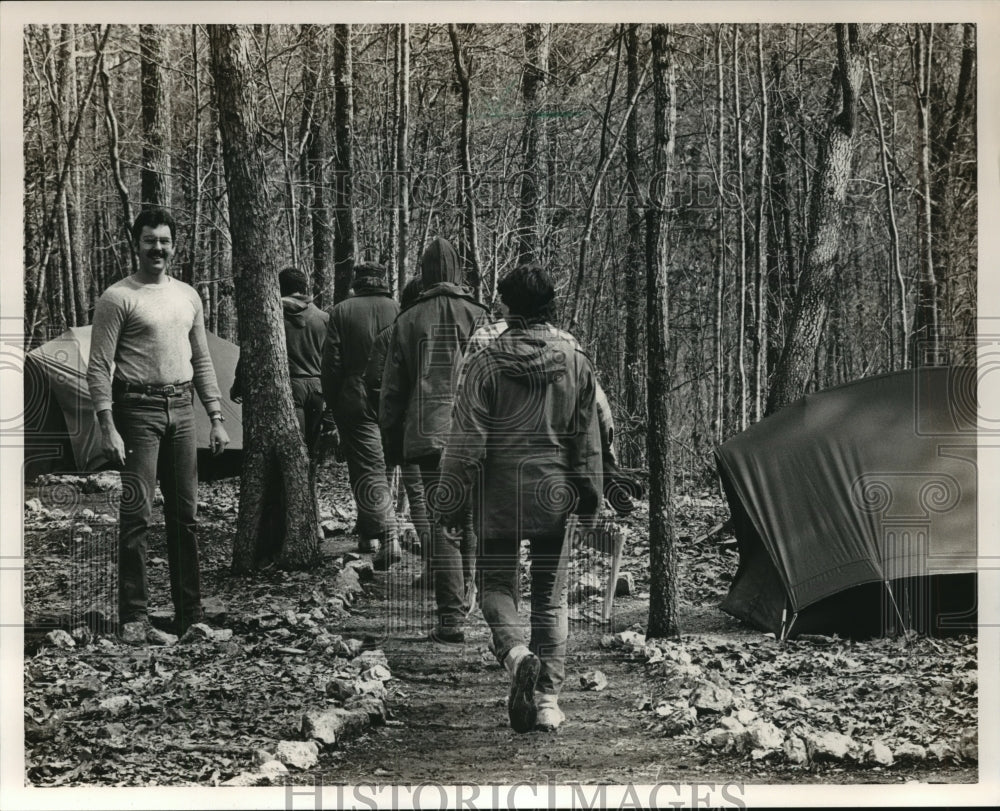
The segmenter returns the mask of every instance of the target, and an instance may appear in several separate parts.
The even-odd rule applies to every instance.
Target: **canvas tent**
[[[98,470],[108,463],[100,451],[100,431],[87,389],[86,372],[90,349],[91,327],[72,327],[56,338],[24,355],[24,473],[26,482],[45,472]],[[212,460],[208,447],[210,422],[198,397],[194,397],[200,470],[205,474],[234,471],[243,443],[241,407],[227,398],[239,353],[237,346],[208,332],[207,342],[223,397],[222,408],[230,444],[222,459]]]
[[[807,396],[758,423],[716,449],[716,463],[733,518],[741,562],[722,609],[762,629],[781,635],[803,632],[877,634],[907,626],[926,632],[969,631],[975,628],[977,526],[976,503],[976,378],[974,369],[935,367],[867,378]]]

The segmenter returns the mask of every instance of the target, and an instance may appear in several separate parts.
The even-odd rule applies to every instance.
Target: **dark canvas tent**
[[[974,369],[935,367],[868,378],[806,396],[716,448],[717,465],[732,515],[740,553],[739,568],[722,609],[766,631],[876,633],[906,625],[924,631],[971,630],[975,626],[977,526],[976,505],[976,378]]]
[[[24,356],[24,449],[25,482],[45,472],[98,470],[108,464],[100,451],[100,431],[87,389],[86,372],[90,349],[91,327],[73,327]],[[237,346],[209,332],[207,336],[208,346],[223,395],[222,408],[230,444],[224,459],[211,462],[208,447],[210,423],[202,405],[195,395],[195,408],[200,468],[204,474],[235,468],[234,459],[243,447],[241,407],[228,399],[239,351]]]

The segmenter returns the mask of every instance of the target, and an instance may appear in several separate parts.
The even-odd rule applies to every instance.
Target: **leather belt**
[[[113,392],[122,393],[136,393],[154,396],[170,396],[188,393],[192,390],[192,385],[191,381],[175,384],[160,385],[127,383],[123,381],[115,380],[112,385]]]

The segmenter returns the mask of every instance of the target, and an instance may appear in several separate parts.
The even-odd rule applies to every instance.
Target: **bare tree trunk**
[[[130,196],[122,174],[119,146],[119,127],[115,113],[109,75],[101,58],[100,77],[104,94],[104,103],[105,121],[107,129],[110,166],[121,206],[121,217],[118,232],[120,239],[124,240],[130,261],[131,270],[133,274],[137,269],[137,258],[130,246],[130,230],[133,218]]]
[[[768,324],[767,317],[767,260],[768,256],[766,210],[768,180],[769,145],[768,141],[769,109],[766,76],[764,66],[762,26],[757,27],[757,62],[759,82],[761,117],[759,134],[760,144],[759,169],[757,182],[759,195],[755,227],[756,257],[754,286],[756,326],[754,345],[754,421],[762,419],[766,401]]]
[[[408,24],[399,24],[398,29],[398,48],[399,68],[396,140],[396,167],[398,186],[397,208],[398,212],[398,239],[396,251],[398,296],[400,299],[406,282],[408,270],[407,253],[409,234],[409,171],[408,140],[410,35]]]
[[[335,190],[334,277],[334,304],[348,297],[355,258],[355,226],[354,211],[352,141],[354,124],[353,120],[351,26],[339,24],[334,26],[334,46],[333,65],[335,96],[334,108],[335,148],[334,164]]]
[[[327,149],[325,118],[325,106],[320,102],[324,97],[324,73],[323,68],[326,64],[326,51],[321,40],[323,29],[319,26],[309,25],[303,27],[306,38],[303,71],[303,115],[307,117],[307,141],[304,153],[306,166],[305,177],[309,187],[310,204],[309,221],[312,252],[312,288],[317,306],[333,303],[333,285],[332,268],[328,267],[330,261],[332,232],[329,223],[324,171]]]
[[[604,150],[591,185],[585,217],[584,228],[580,240],[575,285],[569,327],[571,332],[576,329],[579,316],[579,306],[586,268],[589,245],[592,237],[595,215],[601,187],[611,161],[622,139],[628,119],[632,116],[638,97],[638,91],[631,97],[622,122],[609,149]],[[652,184],[668,183],[666,177],[654,173]],[[638,83],[640,88],[646,74],[648,64],[643,70]],[[605,119],[602,126],[602,131],[606,131],[611,123]]]
[[[739,250],[739,293],[737,357],[737,364],[740,388],[739,401],[739,420],[740,430],[745,430],[748,426],[749,386],[746,357],[747,329],[747,298],[749,293],[747,283],[746,226],[746,203],[744,185],[742,109],[739,64],[740,31],[737,23],[733,28],[733,43],[732,66],[734,96],[735,148],[737,167],[737,187]]]
[[[141,98],[143,138],[141,182],[142,205],[169,208],[171,204],[171,122],[170,97],[166,67],[169,61],[169,56],[165,30],[160,26],[143,23],[140,27],[139,43],[140,47]]]
[[[853,156],[858,92],[866,63],[872,26],[840,23],[836,27],[838,62],[835,79],[839,89],[840,103],[831,113],[826,135],[821,145],[816,173],[811,192],[809,237],[805,264],[799,282],[794,309],[780,359],[777,366],[768,400],[767,413],[772,413],[806,393],[813,381],[815,355],[822,335],[832,291],[836,281],[836,260],[841,242],[841,218]]]
[[[893,277],[896,281],[899,298],[899,345],[902,351],[902,368],[909,368],[909,341],[906,285],[900,258],[900,242],[895,210],[893,181],[888,158],[888,148],[880,100],[871,58],[869,56],[868,67],[877,124],[877,134],[879,139],[881,168],[886,191],[886,208],[890,242],[890,271],[889,288],[891,294]],[[889,312],[893,309],[890,301]]]
[[[677,560],[674,542],[672,497],[673,467],[669,433],[670,419],[669,396],[671,388],[670,368],[667,362],[669,345],[667,273],[669,260],[669,227],[670,185],[668,181],[673,162],[676,114],[675,80],[670,26],[653,24],[651,37],[654,95],[653,176],[664,180],[654,184],[647,212],[647,286],[646,290],[648,409],[647,449],[650,478],[649,504],[650,590],[647,636],[653,639],[678,635]]]
[[[197,284],[202,212],[202,171],[203,157],[201,115],[201,86],[199,68],[198,37],[198,24],[191,26],[193,106],[194,152],[192,170],[193,211],[188,259],[183,281],[191,285]]]
[[[243,325],[241,340],[244,378],[244,457],[236,538],[233,553],[233,569],[239,573],[253,569],[268,559],[278,559],[285,567],[304,568],[314,565],[318,554],[318,516],[309,485],[309,466],[306,451],[294,414],[277,278],[279,254],[271,228],[273,209],[267,190],[264,144],[252,92],[254,70],[249,57],[251,37],[245,26],[215,25],[208,27],[217,92],[226,176],[232,206],[242,214],[230,222],[233,244],[233,266],[240,320]],[[265,535],[270,522],[266,505],[276,504],[283,517],[283,538]]]
[[[628,190],[626,216],[628,236],[625,255],[624,290],[625,327],[624,340],[624,384],[626,421],[634,427],[640,423],[640,390],[643,363],[639,356],[640,336],[640,284],[642,279],[644,253],[642,227],[644,202],[640,192],[638,180],[642,172],[640,161],[638,116],[632,115],[627,118],[625,155]],[[626,93],[628,98],[636,97],[641,88],[638,59],[638,24],[630,24],[625,33],[626,57]],[[622,460],[631,465],[637,465],[639,461],[636,457]]]
[[[459,41],[457,25],[449,24],[448,28],[453,50],[457,78],[460,90],[461,110],[461,128],[459,144],[459,156],[462,174],[461,182],[465,206],[463,235],[464,249],[463,253],[468,269],[467,277],[478,301],[482,299],[482,271],[479,257],[478,230],[471,155],[471,85],[466,54]]]
[[[54,243],[56,239],[55,226],[55,219],[60,209],[62,197],[65,193],[70,168],[69,159],[73,154],[79,138],[83,117],[95,86],[100,60],[110,32],[110,26],[106,26],[103,34],[95,46],[94,58],[89,78],[66,143],[65,157],[58,169],[58,174],[54,191],[54,200],[43,227],[43,244],[36,277],[38,281],[37,287],[30,299],[31,307],[27,311],[25,331],[29,338],[35,337],[39,324],[39,309],[45,298],[45,288],[47,281],[51,284],[50,261]],[[62,309],[59,305],[59,317],[62,318]]]
[[[715,359],[713,374],[713,435],[717,443],[722,441],[724,434],[725,412],[725,394],[724,303],[726,259],[726,241],[725,160],[725,92],[723,50],[723,27],[718,25],[715,39],[717,120],[716,151],[717,192],[718,196],[715,283],[714,337]]]
[[[522,136],[523,168],[520,185],[520,205],[518,231],[518,265],[540,260],[542,234],[544,226],[543,206],[546,184],[543,174],[543,162],[546,149],[545,124],[541,111],[544,104],[546,83],[548,78],[551,23],[528,23],[523,30],[526,58],[522,88],[525,121]]]
[[[930,92],[933,36],[933,23],[916,25],[916,38],[913,44],[914,76],[914,88],[919,139],[918,182],[918,208],[919,278],[913,331],[914,349],[912,356],[913,362],[919,365],[935,365],[939,363],[940,344],[938,300],[939,294],[934,262],[932,208],[930,108]]]

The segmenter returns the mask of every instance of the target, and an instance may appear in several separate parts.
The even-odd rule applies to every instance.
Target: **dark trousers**
[[[122,623],[143,617],[147,612],[148,596],[146,557],[155,486],[158,477],[164,499],[164,514],[172,600],[177,620],[183,624],[199,619],[201,614],[200,570],[196,532],[197,493],[198,479],[196,437],[192,391],[169,396],[128,393],[118,394],[113,405],[113,419],[125,445],[126,459],[122,474],[122,491],[119,516],[119,617]]]
[[[385,542],[396,537],[395,507],[389,488],[382,446],[382,439],[377,421],[367,417],[347,418],[335,411],[334,415],[340,437],[340,446],[347,462],[350,482],[357,509],[357,532],[362,539],[377,538]]]
[[[429,541],[426,546],[430,551],[428,566],[433,578],[439,625],[443,627],[458,627],[463,623],[467,608],[467,584],[471,586],[475,577],[477,539],[474,531],[471,505],[464,518],[460,534],[456,537],[449,537],[433,517],[426,522]],[[433,489],[438,486],[440,455],[424,456],[417,460],[423,481],[425,497],[428,505],[434,505]]]

